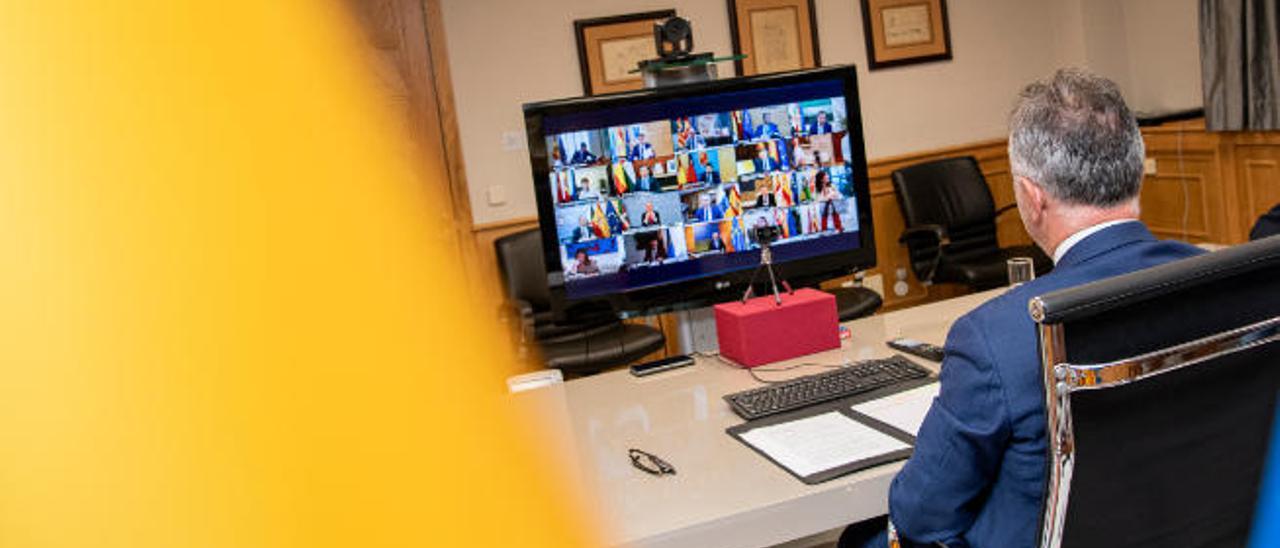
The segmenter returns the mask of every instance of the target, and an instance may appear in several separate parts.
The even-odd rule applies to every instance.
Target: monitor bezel
[[[653,314],[707,306],[740,298],[752,274],[751,269],[715,274],[678,282],[583,298],[570,298],[566,291],[550,181],[551,168],[543,127],[544,117],[587,111],[594,111],[692,96],[829,80],[840,80],[844,89],[850,150],[848,163],[852,173],[859,225],[859,246],[855,249],[781,263],[776,265],[784,279],[811,280],[836,277],[858,270],[874,268],[877,260],[864,134],[855,65],[842,65],[799,71],[728,79],[653,89],[525,104],[523,108],[542,245],[553,314],[558,319],[600,312],[604,307],[621,317]]]

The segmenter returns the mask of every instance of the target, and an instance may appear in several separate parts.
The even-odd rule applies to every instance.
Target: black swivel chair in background
[[[1044,548],[1073,547],[1246,546],[1263,471],[1280,382],[1280,236],[1041,296],[1029,302],[1031,316],[1038,322],[1047,404],[1047,431],[1051,458],[1040,546]]]
[[[849,321],[872,315],[883,305],[883,298],[876,292],[861,286],[839,287],[824,290],[836,297],[838,317],[841,322]]]
[[[1037,276],[1046,273],[1052,268],[1052,261],[1035,246],[1020,246],[1000,248],[997,241],[996,217],[1016,207],[1012,204],[997,211],[991,193],[975,159],[971,157],[961,157],[923,163],[896,170],[892,174],[893,185],[907,227],[898,242],[907,245],[912,269],[918,279],[925,283],[963,283],[976,291],[995,288],[1007,284],[1007,259],[1015,257],[1029,257],[1033,259]]]
[[[558,323],[553,318],[540,233],[536,228],[505,236],[494,241],[498,264],[507,296],[521,325],[522,344],[536,346],[548,368],[562,369],[568,375],[590,374],[630,363],[664,347],[666,340],[660,331],[648,326],[624,323],[604,310],[584,316],[585,320],[569,323]]]

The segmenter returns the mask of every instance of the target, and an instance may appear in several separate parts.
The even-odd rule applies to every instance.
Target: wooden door
[[[369,61],[383,95],[404,126],[404,134],[410,137],[401,150],[419,170],[421,183],[426,186],[425,195],[439,203],[431,210],[435,216],[431,224],[439,229],[439,236],[454,253],[466,270],[464,274],[468,280],[476,280],[475,248],[470,244],[472,221],[453,101],[439,0],[346,0],[346,4],[363,30],[367,40]]]

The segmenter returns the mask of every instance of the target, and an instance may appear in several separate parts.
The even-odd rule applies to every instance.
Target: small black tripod
[[[776,305],[781,306],[782,302],[778,288],[778,280],[775,276],[770,245],[761,241],[761,262],[753,272],[747,288],[742,298],[742,302],[746,303],[753,294],[754,284],[759,273],[762,268],[768,271],[772,291]],[[793,294],[793,290],[786,280],[782,278],[781,283],[788,294]]]

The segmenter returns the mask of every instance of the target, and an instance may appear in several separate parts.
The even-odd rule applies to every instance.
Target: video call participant
[[[812,135],[832,133],[833,129],[832,125],[827,120],[827,113],[824,111],[820,111],[817,115],[815,122],[811,123],[807,132]]]
[[[577,187],[577,195],[578,199],[585,197],[591,190],[591,183],[588,177],[584,177],[579,180]]]
[[[719,230],[712,232],[709,247],[709,251],[723,251],[724,247]]]
[[[769,113],[762,113],[762,122],[756,129],[754,136],[755,139],[781,138],[781,133],[777,125],[771,121],[771,117]]]
[[[578,249],[575,254],[575,258],[576,262],[572,272],[582,275],[594,275],[600,272],[598,265],[592,260],[584,249]]]
[[[707,152],[703,151],[698,154],[698,165],[697,170],[702,173],[702,183],[719,184],[721,180],[719,172],[711,164]]]
[[[757,152],[757,156],[754,160],[755,166],[755,171],[759,173],[766,173],[772,171],[778,167],[770,156],[767,144],[763,143],[756,144]]]
[[[695,220],[702,222],[706,222],[718,220],[723,216],[723,210],[719,205],[712,202],[710,193],[700,193],[698,198],[699,204],[694,216]]]
[[[954,546],[1029,548],[1037,545],[1046,474],[1045,402],[1035,325],[1026,310],[1031,297],[1204,253],[1194,246],[1174,241],[1158,241],[1137,218],[1145,149],[1136,121],[1113,82],[1079,70],[1059,70],[1052,78],[1024,87],[1010,118],[1009,154],[1017,207],[1029,236],[1056,262],[1053,272],[1011,289],[955,321],[948,334],[940,378],[941,388],[920,428],[913,454],[890,485],[889,517],[908,546],[939,543]],[[867,539],[871,524],[865,522],[846,529],[839,546],[886,546],[885,537]]]
[[[651,171],[648,165],[640,165],[638,171],[638,176],[636,184],[637,190],[642,191],[658,191]]]
[[[661,222],[659,213],[656,211],[652,202],[646,202],[644,208],[645,208],[641,215],[641,226],[647,227],[660,225]]]
[[[638,133],[636,137],[638,143],[631,147],[629,158],[631,161],[651,159],[655,157],[655,150],[652,144],[646,141],[646,137],[644,133]]]
[[[595,235],[590,225],[590,221],[586,215],[580,215],[578,222],[578,226],[574,228],[571,237],[571,241],[574,243],[580,242],[586,240],[593,239]]]
[[[756,203],[757,207],[777,207],[777,201],[774,194],[775,190],[775,184],[772,177],[766,177],[759,180],[757,184],[758,189]]]
[[[799,138],[792,138],[793,145],[792,150],[793,165],[797,168],[805,166],[813,166],[816,162],[816,155],[804,146]]]
[[[570,162],[574,165],[586,165],[594,163],[598,160],[597,156],[590,152],[586,143],[582,143],[579,149],[573,155]]]
[[[815,191],[820,204],[821,230],[827,231],[829,218],[834,220],[834,228],[838,231],[843,231],[842,223],[837,208],[838,201],[841,196],[837,188],[831,181],[829,173],[824,170],[819,170],[815,176]]]
[[[645,249],[645,253],[643,261],[647,263],[659,264],[668,257],[666,247],[662,243],[660,238],[651,239]]]

